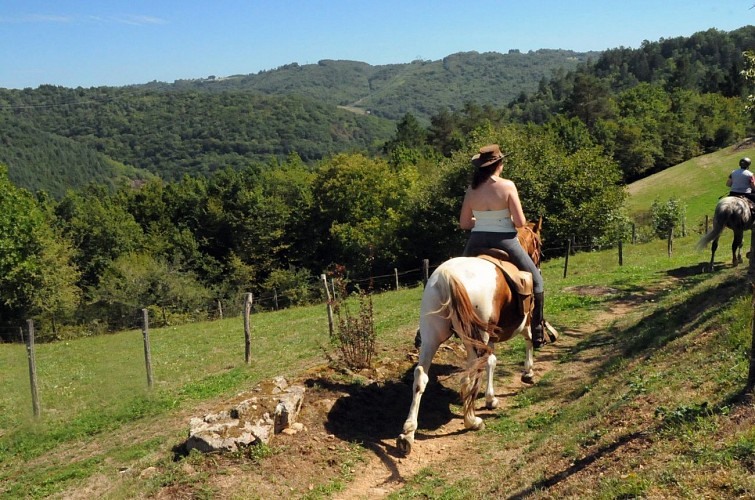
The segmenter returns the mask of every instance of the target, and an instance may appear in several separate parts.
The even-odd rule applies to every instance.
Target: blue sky
[[[22,88],[50,84],[68,87],[116,86],[148,82],[254,73],[293,62],[306,65],[324,59],[356,60],[374,64],[406,63],[416,59],[437,60],[453,53],[467,51],[504,53],[511,49],[525,51],[545,48],[584,51],[623,47],[638,48],[642,42],[689,35],[712,28],[729,31],[755,23],[755,0],[700,1],[696,0],[530,0],[526,1],[482,0],[286,0],[84,0],[78,1],[0,0],[0,88]]]

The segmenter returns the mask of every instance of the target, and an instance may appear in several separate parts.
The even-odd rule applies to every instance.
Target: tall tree
[[[47,333],[54,334],[56,320],[66,319],[76,309],[81,293],[76,284],[79,274],[71,262],[72,252],[66,240],[53,229],[47,211],[41,207],[28,191],[16,188],[8,179],[6,166],[0,165],[0,323],[18,328],[25,319],[37,318],[46,321],[51,328]],[[7,332],[7,328],[0,331]]]

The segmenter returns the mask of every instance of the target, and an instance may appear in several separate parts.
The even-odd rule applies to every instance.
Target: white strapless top
[[[516,228],[511,217],[510,211],[506,209],[501,210],[483,211],[472,211],[476,220],[475,225],[471,231],[498,232],[504,233],[511,232],[516,232]]]

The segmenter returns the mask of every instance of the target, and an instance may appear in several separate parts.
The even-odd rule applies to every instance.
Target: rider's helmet
[[[751,163],[751,162],[750,158],[746,157],[744,157],[739,161],[739,165],[741,168],[746,169],[750,167]]]

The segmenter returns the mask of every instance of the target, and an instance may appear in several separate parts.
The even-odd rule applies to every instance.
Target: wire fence
[[[329,293],[335,300],[337,291],[333,283],[333,276],[328,280],[329,290],[325,291],[322,277],[314,277],[287,290],[270,289],[255,293],[251,313],[279,310],[293,306],[322,303],[328,302]],[[394,267],[394,273],[359,277],[347,276],[348,290],[377,291],[385,291],[419,286],[424,283],[440,262],[431,264],[428,259],[423,259],[421,267],[400,270]],[[622,265],[626,246],[621,240],[611,243],[581,242],[571,239],[556,245],[544,246],[543,251],[544,260],[564,258],[563,278],[568,275],[569,256],[581,252],[589,252],[605,250],[613,248],[618,250],[617,264]],[[218,300],[207,303],[200,316],[202,320],[214,320],[241,315],[245,307],[244,293],[235,299],[224,303]],[[24,342],[23,324],[16,326],[0,326],[0,342]],[[673,250],[673,240],[675,230],[683,237],[688,231],[683,223],[681,228],[671,228],[668,237],[668,251],[670,255]],[[694,228],[695,232],[704,233],[708,231],[709,221],[707,214]],[[137,327],[141,322],[141,307],[135,307],[130,327]],[[45,324],[41,329],[38,325],[38,337],[44,341],[51,338]],[[628,244],[639,243],[640,239],[633,224]],[[168,320],[155,313],[155,327],[167,326]],[[192,320],[184,318],[178,322],[188,323]],[[168,315],[163,309],[162,316]]]

